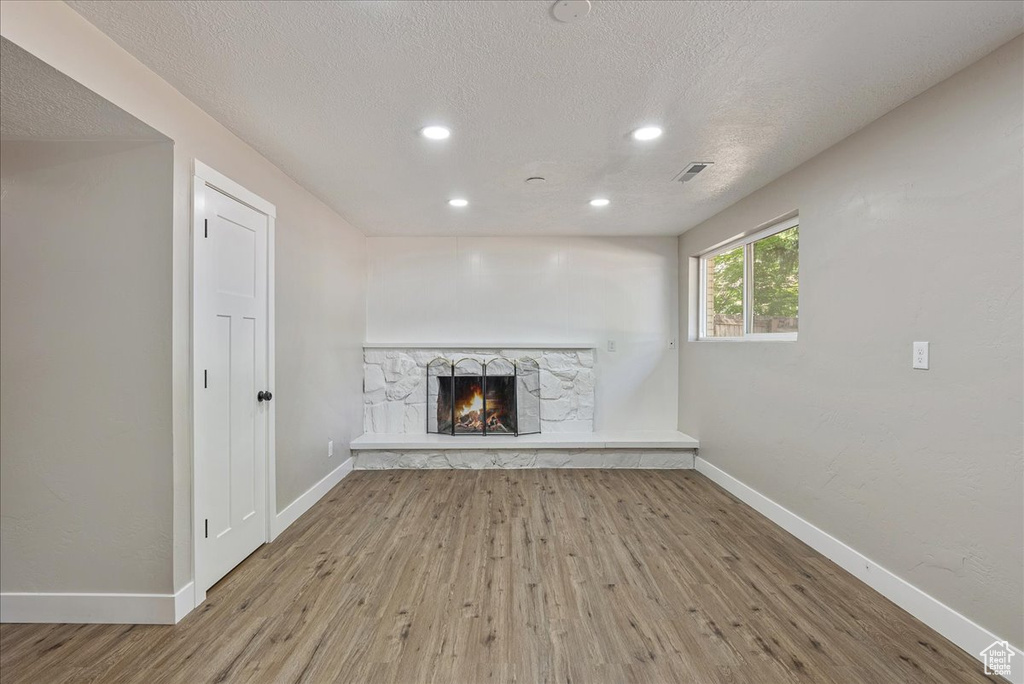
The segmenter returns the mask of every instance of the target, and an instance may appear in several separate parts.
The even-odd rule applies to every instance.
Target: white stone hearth
[[[679,431],[619,431],[615,432],[563,433],[526,435],[518,437],[504,436],[461,436],[394,434],[364,434],[350,443],[355,469],[442,469],[525,468],[643,468],[658,469],[693,468],[699,441]]]
[[[469,358],[483,363],[499,357],[514,359],[526,357],[536,360],[540,366],[539,389],[542,433],[585,433],[594,431],[595,393],[594,348],[466,348],[447,347],[425,348],[419,346],[391,347],[370,344],[364,348],[364,434],[427,434],[426,365],[438,357],[454,360]]]
[[[519,469],[542,468],[668,469],[690,469],[694,467],[695,452],[691,450],[671,450],[555,449],[533,450],[491,449],[447,449],[439,450],[374,451],[370,450],[354,452],[354,470],[414,469]]]

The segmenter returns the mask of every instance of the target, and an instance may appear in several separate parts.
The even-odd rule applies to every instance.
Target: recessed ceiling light
[[[449,205],[455,207],[466,207],[468,204],[468,200],[460,198],[449,199]]]
[[[589,204],[594,207],[604,207],[610,205],[610,200],[606,198],[595,198],[590,201]]]
[[[427,126],[421,130],[421,134],[428,139],[437,140],[441,140],[446,139],[450,136],[451,132],[449,128],[442,126]]]
[[[632,134],[632,136],[635,140],[642,141],[647,141],[655,139],[661,136],[663,132],[661,128],[656,126],[647,126],[636,129]]]

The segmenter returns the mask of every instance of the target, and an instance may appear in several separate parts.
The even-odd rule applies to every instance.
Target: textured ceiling
[[[167,138],[106,100],[5,39],[0,38],[0,140],[167,140]]]
[[[1024,29],[1021,2],[625,2],[594,0],[590,17],[571,25],[556,22],[545,2],[69,2],[72,7],[357,226],[370,235],[679,234],[1000,46]],[[690,161],[712,160],[716,165],[685,186],[671,181]],[[653,143],[637,144],[627,134],[645,122],[663,125],[666,135]],[[444,122],[454,130],[451,139],[437,144],[416,136],[421,125]],[[471,206],[457,211],[445,203],[454,196],[468,197]],[[593,209],[586,202],[597,195],[612,199],[609,208]],[[549,179],[540,188],[522,181],[535,174]]]

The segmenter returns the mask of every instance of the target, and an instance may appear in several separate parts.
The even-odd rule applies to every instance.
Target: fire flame
[[[475,411],[481,411],[483,408],[483,398],[482,393],[477,389],[467,402],[460,405],[458,413],[462,415]]]

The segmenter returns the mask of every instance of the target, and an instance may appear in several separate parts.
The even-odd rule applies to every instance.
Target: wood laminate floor
[[[896,683],[989,682],[974,659],[694,471],[491,470],[483,471],[356,471],[274,542],[261,548],[209,592],[207,602],[176,626],[0,625],[0,679],[3,683],[324,682],[380,683],[433,682],[474,684],[492,682],[626,683]]]

